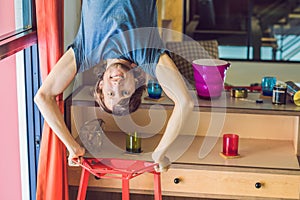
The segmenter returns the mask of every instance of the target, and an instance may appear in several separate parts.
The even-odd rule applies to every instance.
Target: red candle
[[[226,156],[237,156],[238,154],[238,150],[239,136],[236,134],[224,134],[223,137],[223,154]]]

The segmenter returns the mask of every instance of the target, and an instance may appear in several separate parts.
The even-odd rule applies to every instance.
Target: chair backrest
[[[215,59],[219,58],[218,44],[217,40],[204,40],[202,41],[190,41],[172,42],[168,42],[166,45],[167,49],[170,51],[170,55],[180,72],[184,77],[189,84],[189,86],[194,87],[194,77],[192,65],[193,60],[207,58]]]

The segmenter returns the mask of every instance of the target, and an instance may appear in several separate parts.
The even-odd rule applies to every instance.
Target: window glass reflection
[[[32,26],[31,13],[31,0],[1,0],[0,7],[0,39],[2,40],[19,31],[23,29],[26,29],[31,27]]]
[[[221,57],[228,58],[281,61],[300,61],[300,10],[300,2],[297,0],[263,0],[265,1],[257,0],[186,0],[186,11],[185,15],[187,20],[185,26],[186,34],[196,40],[217,40],[221,48]]]

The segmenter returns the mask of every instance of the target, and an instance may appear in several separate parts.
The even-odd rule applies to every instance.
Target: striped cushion
[[[204,58],[213,58],[215,59],[219,57],[218,52],[218,44],[217,40],[207,40],[203,41],[195,41],[173,42],[168,42],[166,45],[167,49],[170,51],[170,55],[172,59],[178,68],[181,73],[191,86],[194,87],[194,78],[192,65],[192,61],[197,59]]]

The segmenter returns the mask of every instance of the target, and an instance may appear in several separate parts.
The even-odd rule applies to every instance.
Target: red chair
[[[130,200],[129,184],[129,180],[142,174],[146,172],[154,174],[154,192],[155,200],[162,200],[161,191],[160,173],[155,171],[154,167],[158,164],[139,160],[132,160],[109,158],[84,158],[82,163],[78,163],[82,168],[81,178],[79,187],[78,192],[77,200],[84,200],[86,196],[87,187],[88,185],[89,175],[92,174],[98,178],[122,179],[122,200]]]

